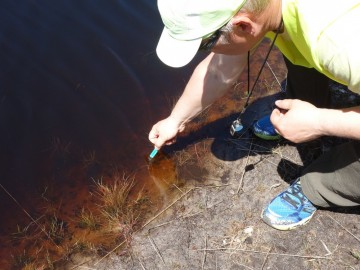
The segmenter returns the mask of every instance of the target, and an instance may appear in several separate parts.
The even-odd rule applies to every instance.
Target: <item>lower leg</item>
[[[360,205],[360,164],[359,160],[360,156],[360,142],[349,142],[336,147],[325,153],[308,167],[304,172],[301,178],[301,183],[304,193],[312,203],[318,206],[324,207],[339,206],[344,207]]]

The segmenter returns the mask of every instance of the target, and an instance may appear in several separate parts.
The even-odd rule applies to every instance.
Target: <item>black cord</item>
[[[275,43],[277,37],[280,32],[281,29],[283,24],[283,20],[281,19],[280,25],[278,27],[274,38],[271,44],[263,63],[260,69],[256,79],[251,89],[251,91],[249,91],[250,89],[250,51],[248,51],[247,63],[248,67],[248,96],[245,104],[242,111],[241,112],[237,119],[238,120],[240,120],[241,115],[243,114],[249,104],[249,101],[252,94],[254,90],[259,78],[266,63],[272,49]]]
[[[247,56],[247,94],[249,97],[250,93],[250,51],[248,51]]]

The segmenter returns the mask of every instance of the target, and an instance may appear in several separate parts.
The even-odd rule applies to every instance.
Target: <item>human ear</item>
[[[238,28],[240,31],[250,34],[254,33],[253,32],[253,23],[251,19],[243,14],[238,14],[232,18],[231,22],[233,26]]]

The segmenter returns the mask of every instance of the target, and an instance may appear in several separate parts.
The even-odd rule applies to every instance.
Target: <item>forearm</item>
[[[232,86],[244,68],[246,61],[246,56],[227,56],[212,53],[200,63],[194,71],[182,95],[175,106],[170,116],[182,126],[183,126],[216,100],[220,97],[224,95],[227,90]]]
[[[285,99],[275,101],[276,107],[271,114],[271,121],[277,132],[285,138],[293,142],[298,143],[313,140],[322,136],[332,136],[355,139],[360,139],[360,106],[343,109],[326,109],[318,108],[307,102],[295,99]]]
[[[319,109],[319,123],[320,132],[324,135],[341,137],[355,139],[360,139],[360,106],[355,107],[342,109]]]

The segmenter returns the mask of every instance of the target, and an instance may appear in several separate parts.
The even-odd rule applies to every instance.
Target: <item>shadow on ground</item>
[[[234,139],[229,135],[229,125],[238,116],[234,114],[205,126],[194,135],[179,139],[177,144],[166,149],[169,158],[173,159],[177,167],[178,176],[186,182],[178,188],[175,198],[156,215],[149,220],[133,237],[131,245],[128,249],[128,256],[118,256],[116,249],[105,258],[72,258],[72,265],[101,269],[264,269],[290,269],[319,269],[360,269],[360,241],[359,208],[333,209],[320,209],[308,224],[292,231],[278,231],[271,228],[261,221],[261,211],[271,199],[287,187],[289,182],[300,175],[303,168],[325,151],[345,141],[332,138],[327,138],[304,144],[295,145],[284,140],[269,142],[254,138],[249,132],[240,138]],[[271,109],[273,96],[256,101],[248,109],[243,119],[247,125]],[[187,170],[198,174],[184,173]],[[264,102],[264,107],[259,106]]]

